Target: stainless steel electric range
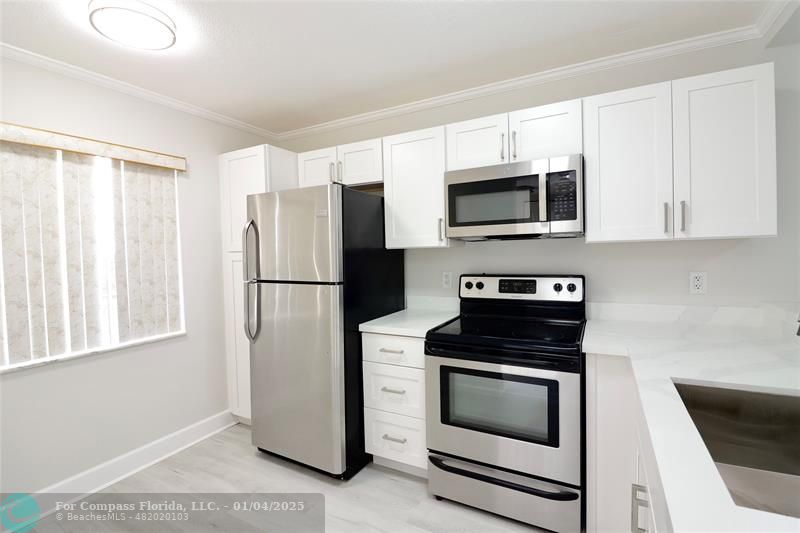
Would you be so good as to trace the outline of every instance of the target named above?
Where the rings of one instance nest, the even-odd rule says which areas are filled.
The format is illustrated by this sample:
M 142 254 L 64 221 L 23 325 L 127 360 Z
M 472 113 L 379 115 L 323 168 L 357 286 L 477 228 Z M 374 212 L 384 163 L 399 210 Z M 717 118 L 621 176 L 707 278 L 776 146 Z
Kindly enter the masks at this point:
M 459 284 L 460 316 L 427 332 L 425 347 L 426 361 L 427 443 L 429 450 L 429 490 L 435 497 L 450 499 L 554 531 L 581 531 L 584 526 L 584 357 L 581 347 L 585 324 L 585 281 L 583 276 L 492 275 L 461 275 Z

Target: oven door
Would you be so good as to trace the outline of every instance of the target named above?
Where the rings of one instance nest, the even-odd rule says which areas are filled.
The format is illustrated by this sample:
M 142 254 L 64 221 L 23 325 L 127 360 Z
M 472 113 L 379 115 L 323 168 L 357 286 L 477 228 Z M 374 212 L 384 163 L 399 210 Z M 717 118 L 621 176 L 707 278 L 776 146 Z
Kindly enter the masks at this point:
M 426 356 L 427 442 L 429 450 L 573 485 L 579 487 L 581 483 L 581 403 L 580 374 L 436 356 Z
M 547 176 L 549 160 L 540 160 L 454 171 L 445 173 L 447 237 L 464 239 L 549 233 L 547 190 Z

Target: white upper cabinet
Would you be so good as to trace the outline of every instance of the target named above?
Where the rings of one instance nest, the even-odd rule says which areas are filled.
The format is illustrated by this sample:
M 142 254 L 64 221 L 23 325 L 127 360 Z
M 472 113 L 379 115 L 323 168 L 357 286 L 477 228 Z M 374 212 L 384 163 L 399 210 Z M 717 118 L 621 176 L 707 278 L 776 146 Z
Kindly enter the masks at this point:
M 670 83 L 666 82 L 590 97 L 583 100 L 583 140 L 586 194 L 586 242 L 652 240 L 671 239 L 673 235 L 672 212 L 673 193 L 672 182 L 672 123 Z
M 295 153 L 268 145 L 260 145 L 219 155 L 220 190 L 222 206 L 221 220 L 223 240 L 223 252 L 241 251 L 241 231 L 246 221 L 246 200 L 248 195 L 297 187 L 297 171 Z
M 676 238 L 712 238 L 775 235 L 777 231 L 775 98 L 773 64 L 764 64 L 672 81 L 673 105 Z
M 508 116 L 510 136 L 510 162 L 545 158 L 562 155 L 582 153 L 582 141 L 581 100 L 577 99 L 511 112 Z
M 345 185 L 355 185 L 377 183 L 383 182 L 382 140 L 380 138 L 336 146 L 337 158 L 337 181 Z
M 241 251 L 241 231 L 246 221 L 246 195 L 267 192 L 266 147 L 261 145 L 223 154 L 219 157 L 220 186 L 222 206 L 222 217 L 223 251 Z
M 505 113 L 446 125 L 447 153 L 447 170 L 455 170 L 499 164 L 508 162 L 509 155 L 508 114 Z
M 297 161 L 299 176 L 299 187 L 307 187 L 311 186 L 322 185 L 336 181 L 335 176 L 336 171 L 337 155 L 336 147 L 331 147 L 297 154 Z
M 449 244 L 444 235 L 444 215 L 445 130 L 443 126 L 424 130 L 411 132 L 383 138 L 386 248 L 444 247 Z

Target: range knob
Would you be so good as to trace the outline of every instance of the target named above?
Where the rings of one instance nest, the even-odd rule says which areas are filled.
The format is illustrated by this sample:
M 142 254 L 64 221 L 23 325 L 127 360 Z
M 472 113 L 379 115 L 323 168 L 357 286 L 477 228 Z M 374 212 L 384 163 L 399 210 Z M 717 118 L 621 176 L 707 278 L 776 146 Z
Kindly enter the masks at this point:
M 474 284 L 470 281 L 467 281 L 464 286 L 465 286 L 466 289 L 472 289 L 473 285 Z
M 484 286 L 483 282 L 479 281 L 475 285 L 477 289 L 480 290 L 484 288 Z
M 576 285 L 573 283 L 571 283 L 567 285 L 567 289 L 570 293 L 574 293 L 577 289 Z
M 555 283 L 553 287 L 556 292 L 559 293 L 563 290 L 563 285 L 560 283 Z

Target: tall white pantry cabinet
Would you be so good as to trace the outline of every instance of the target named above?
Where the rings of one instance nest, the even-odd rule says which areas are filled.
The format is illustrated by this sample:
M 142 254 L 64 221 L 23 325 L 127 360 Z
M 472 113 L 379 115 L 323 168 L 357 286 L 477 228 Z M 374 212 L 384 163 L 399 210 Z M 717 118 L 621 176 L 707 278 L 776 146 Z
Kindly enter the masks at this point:
M 246 201 L 247 195 L 288 189 L 297 187 L 297 158 L 295 153 L 269 145 L 260 145 L 219 155 L 219 169 L 221 212 L 222 258 L 225 328 L 225 344 L 227 375 L 228 401 L 232 413 L 241 419 L 249 420 L 251 415 L 250 398 L 250 371 L 249 342 L 244 333 L 243 310 L 243 273 L 241 232 L 247 217 Z

